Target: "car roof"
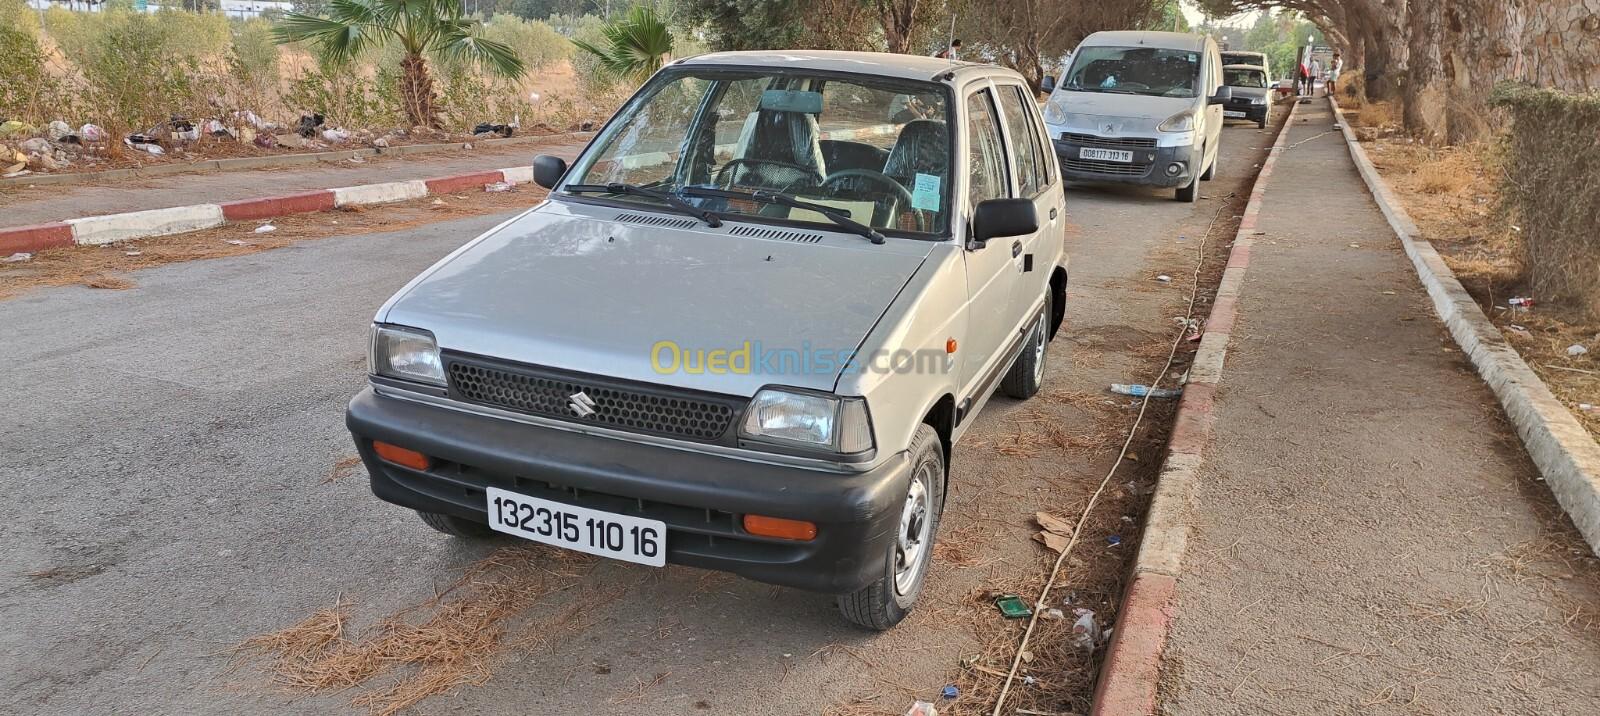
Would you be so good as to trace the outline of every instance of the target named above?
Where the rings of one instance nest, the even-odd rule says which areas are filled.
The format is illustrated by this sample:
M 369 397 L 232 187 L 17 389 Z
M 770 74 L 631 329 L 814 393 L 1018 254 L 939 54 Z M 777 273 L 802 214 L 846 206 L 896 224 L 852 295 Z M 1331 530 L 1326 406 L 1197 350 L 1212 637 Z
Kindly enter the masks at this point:
M 1255 70 L 1264 72 L 1265 68 L 1259 65 L 1243 64 L 1230 64 L 1223 67 L 1224 70 Z
M 1220 54 L 1243 55 L 1265 58 L 1267 56 L 1264 52 L 1240 50 L 1223 50 Z
M 929 81 L 947 73 L 962 75 L 1001 75 L 1020 78 L 1020 74 L 1002 67 L 926 56 L 888 53 L 822 50 L 718 51 L 672 62 L 673 67 L 710 67 L 729 66 L 780 69 L 802 69 L 853 73 Z
M 1081 46 L 1135 46 L 1142 45 L 1165 48 L 1186 49 L 1201 51 L 1205 49 L 1209 38 L 1202 35 L 1187 33 L 1148 31 L 1101 31 L 1090 35 L 1082 41 Z

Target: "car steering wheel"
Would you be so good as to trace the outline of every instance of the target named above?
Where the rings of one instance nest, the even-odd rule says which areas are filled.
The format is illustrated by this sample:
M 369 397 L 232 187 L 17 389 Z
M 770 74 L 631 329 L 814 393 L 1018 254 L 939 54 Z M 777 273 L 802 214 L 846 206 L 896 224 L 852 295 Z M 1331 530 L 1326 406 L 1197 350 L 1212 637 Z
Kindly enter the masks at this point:
M 718 186 L 725 188 L 731 186 L 731 171 L 734 167 L 742 165 L 768 165 L 782 168 L 798 173 L 805 178 L 814 178 L 811 185 L 819 185 L 823 180 L 822 174 L 815 169 L 793 163 L 775 160 L 756 158 L 737 158 L 731 160 L 719 168 L 714 178 L 714 183 Z M 797 180 L 781 187 L 765 187 L 772 189 L 787 191 L 800 182 Z
M 902 207 L 912 207 L 912 195 L 901 183 L 881 172 L 868 169 L 845 169 L 830 174 L 819 184 L 819 189 L 826 189 L 830 185 L 849 179 L 864 179 L 889 189 L 887 193 L 893 196 L 898 204 L 891 209 L 897 210 Z M 918 228 L 922 229 L 923 219 L 922 214 L 917 213 Z M 873 223 L 870 218 L 864 223 Z

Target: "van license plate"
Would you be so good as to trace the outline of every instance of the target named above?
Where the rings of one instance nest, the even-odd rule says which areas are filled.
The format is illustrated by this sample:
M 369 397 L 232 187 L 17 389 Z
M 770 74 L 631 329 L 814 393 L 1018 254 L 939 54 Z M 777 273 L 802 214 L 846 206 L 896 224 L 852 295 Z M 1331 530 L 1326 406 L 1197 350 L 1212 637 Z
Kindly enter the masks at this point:
M 1079 151 L 1079 159 L 1129 163 L 1133 162 L 1133 152 L 1125 150 L 1115 150 L 1096 148 L 1082 147 Z
M 486 490 L 488 520 L 491 529 L 526 539 L 590 554 L 657 567 L 665 566 L 665 522 L 579 507 L 528 496 L 488 486 Z

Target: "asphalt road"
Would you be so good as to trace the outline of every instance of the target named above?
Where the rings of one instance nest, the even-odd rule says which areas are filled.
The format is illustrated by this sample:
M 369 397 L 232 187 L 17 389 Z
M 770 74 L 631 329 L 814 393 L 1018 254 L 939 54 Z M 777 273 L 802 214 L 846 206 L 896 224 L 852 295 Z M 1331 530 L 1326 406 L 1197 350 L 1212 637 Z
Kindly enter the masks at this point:
M 275 686 L 258 661 L 240 663 L 227 649 L 255 635 L 289 626 L 342 598 L 350 603 L 352 631 L 427 600 L 467 566 L 509 543 L 470 544 L 439 536 L 410 513 L 372 498 L 361 474 L 326 482 L 334 463 L 354 453 L 341 421 L 345 402 L 363 385 L 367 324 L 378 305 L 422 268 L 504 217 L 488 216 L 401 231 L 312 241 L 253 255 L 171 265 L 136 273 L 137 288 L 121 292 L 72 287 L 36 291 L 0 305 L 0 490 L 0 624 L 0 713 L 362 713 L 350 700 L 394 683 L 395 672 L 359 688 L 306 696 Z M 988 615 L 961 611 L 972 590 L 1036 568 L 1042 553 L 1029 540 L 1028 516 L 1043 506 L 1067 510 L 1114 458 L 1114 448 L 1007 455 L 992 450 L 1037 403 L 995 399 L 958 452 L 945 533 L 966 535 L 961 559 L 940 554 L 922 610 L 889 634 L 853 630 L 837 616 L 831 599 L 679 567 L 659 570 L 616 562 L 551 563 L 565 581 L 534 605 L 504 620 L 508 645 L 531 629 L 548 641 L 496 655 L 482 681 L 421 702 L 411 713 L 649 713 L 816 714 L 849 699 L 899 713 L 913 696 L 931 697 L 980 643 Z M 1152 282 L 1155 273 L 1187 273 L 1188 243 L 1257 161 L 1272 136 L 1243 125 L 1227 129 L 1220 175 L 1197 205 L 1174 203 L 1170 193 L 1123 188 L 1073 188 L 1068 201 L 1073 269 L 1067 329 L 1054 342 L 1046 388 L 1097 396 L 1141 362 L 1132 351 L 1167 339 L 1182 287 Z M 1090 431 L 1095 421 L 1058 405 L 1064 426 Z M 549 616 L 587 603 L 593 608 L 552 625 Z

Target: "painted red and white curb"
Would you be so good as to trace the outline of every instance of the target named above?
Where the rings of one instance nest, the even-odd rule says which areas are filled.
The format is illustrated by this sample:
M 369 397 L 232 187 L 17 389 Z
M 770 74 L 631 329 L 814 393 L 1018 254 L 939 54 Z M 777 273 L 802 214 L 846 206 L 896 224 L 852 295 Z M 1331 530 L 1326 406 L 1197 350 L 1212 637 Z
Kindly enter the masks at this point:
M 1292 106 L 1254 183 L 1181 398 L 1156 489 L 1145 519 L 1141 541 L 1102 667 L 1094 697 L 1091 716 L 1142 716 L 1155 714 L 1161 663 L 1176 609 L 1176 581 L 1181 571 L 1203 451 L 1210 439 L 1214 420 L 1214 396 L 1221 379 L 1228 345 L 1237 315 L 1237 304 L 1248 264 L 1266 185 L 1285 146 L 1298 104 Z
M 1373 197 L 1402 244 L 1443 323 L 1498 399 L 1547 485 L 1595 554 L 1600 555 L 1600 445 L 1506 340 L 1423 235 L 1371 161 L 1336 102 L 1330 103 L 1356 166 Z
M 424 197 L 433 194 L 455 193 L 501 182 L 514 185 L 532 182 L 532 167 L 513 167 L 502 169 L 424 179 L 343 187 L 292 194 L 211 204 L 201 204 L 79 218 L 39 225 L 0 228 L 0 255 L 76 245 L 98 245 L 137 239 L 166 236 L 222 226 L 230 222 L 262 220 L 286 215 L 330 210 L 340 207 L 389 203 Z

